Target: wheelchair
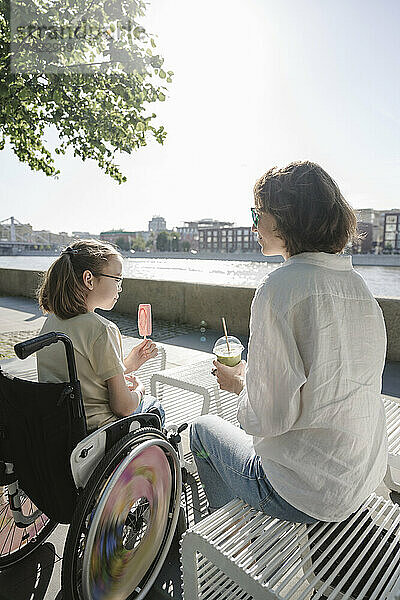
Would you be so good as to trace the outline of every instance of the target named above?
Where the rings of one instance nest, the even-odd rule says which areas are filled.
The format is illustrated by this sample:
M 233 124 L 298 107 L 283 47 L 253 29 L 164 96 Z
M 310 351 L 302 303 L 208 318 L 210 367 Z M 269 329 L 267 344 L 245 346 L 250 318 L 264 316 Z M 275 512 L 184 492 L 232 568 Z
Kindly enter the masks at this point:
M 179 434 L 187 424 L 167 432 L 162 430 L 159 416 L 149 413 L 125 417 L 88 434 L 79 381 L 77 375 L 72 341 L 64 334 L 52 332 L 15 345 L 17 357 L 23 359 L 44 347 L 62 341 L 65 347 L 69 381 L 64 383 L 39 383 L 22 380 L 0 371 L 0 570 L 10 567 L 40 546 L 60 523 L 70 524 L 64 550 L 62 569 L 62 591 L 64 600 L 143 599 L 157 577 L 166 557 L 182 512 L 180 502 L 184 470 Z

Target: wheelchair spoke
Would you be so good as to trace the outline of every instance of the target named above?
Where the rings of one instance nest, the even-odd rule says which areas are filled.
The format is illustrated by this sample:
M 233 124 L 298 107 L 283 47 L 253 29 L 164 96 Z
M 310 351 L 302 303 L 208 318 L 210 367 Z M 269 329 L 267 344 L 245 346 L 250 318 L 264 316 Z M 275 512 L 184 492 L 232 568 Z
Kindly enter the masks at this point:
M 126 550 L 132 550 L 141 542 L 145 535 L 149 525 L 151 516 L 151 509 L 148 500 L 145 498 L 141 498 L 140 500 L 136 501 L 129 511 L 124 527 L 122 540 L 123 546 Z
M 7 493 L 4 488 L 0 498 L 0 568 L 18 560 L 31 551 L 28 547 L 50 533 L 49 529 L 54 529 L 55 524 L 50 522 L 46 515 L 40 514 L 32 524 L 21 528 L 16 525 L 12 512 L 10 508 Z M 23 491 L 20 491 L 21 511 L 24 516 L 28 517 L 34 513 L 37 509 L 35 505 L 27 496 Z

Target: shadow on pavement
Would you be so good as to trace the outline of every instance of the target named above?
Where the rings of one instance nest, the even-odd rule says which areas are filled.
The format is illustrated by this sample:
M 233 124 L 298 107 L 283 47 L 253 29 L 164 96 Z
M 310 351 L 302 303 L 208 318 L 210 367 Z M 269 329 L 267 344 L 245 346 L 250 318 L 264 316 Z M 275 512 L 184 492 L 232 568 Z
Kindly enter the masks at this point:
M 10 568 L 0 573 L 0 600 L 43 600 L 48 592 L 48 588 L 53 572 L 54 564 L 61 559 L 56 555 L 54 544 L 46 542 L 38 548 L 30 555 Z

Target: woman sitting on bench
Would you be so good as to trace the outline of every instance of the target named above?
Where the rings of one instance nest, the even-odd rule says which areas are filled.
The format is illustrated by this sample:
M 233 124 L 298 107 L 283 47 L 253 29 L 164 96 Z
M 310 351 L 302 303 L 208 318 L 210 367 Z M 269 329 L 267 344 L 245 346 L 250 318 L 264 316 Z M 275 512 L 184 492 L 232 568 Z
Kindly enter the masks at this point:
M 264 255 L 283 255 L 285 262 L 262 281 L 255 294 L 251 310 L 248 362 L 231 368 L 215 361 L 220 388 L 238 394 L 238 419 L 242 428 L 237 428 L 216 416 L 202 416 L 191 426 L 191 446 L 211 512 L 236 497 L 269 515 L 294 522 L 342 521 L 355 511 L 383 480 L 387 464 L 387 439 L 384 406 L 380 394 L 386 351 L 386 334 L 382 311 L 362 278 L 352 267 L 351 256 L 342 254 L 346 245 L 357 238 L 355 215 L 332 179 L 318 164 L 297 161 L 280 170 L 273 168 L 257 181 L 254 190 L 253 227 Z

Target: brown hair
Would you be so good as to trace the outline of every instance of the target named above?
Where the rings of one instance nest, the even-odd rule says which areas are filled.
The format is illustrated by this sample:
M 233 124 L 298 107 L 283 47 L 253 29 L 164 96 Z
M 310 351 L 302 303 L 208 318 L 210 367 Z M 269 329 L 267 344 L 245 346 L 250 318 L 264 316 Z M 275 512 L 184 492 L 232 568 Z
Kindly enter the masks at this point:
M 110 244 L 94 240 L 78 240 L 62 252 L 59 258 L 53 263 L 45 274 L 43 281 L 37 293 L 40 308 L 46 313 L 53 313 L 61 319 L 67 319 L 87 312 L 86 300 L 88 291 L 83 281 L 83 274 L 85 270 L 89 270 L 94 274 L 101 273 L 102 269 L 111 256 L 120 256 L 119 252 Z
M 356 214 L 344 198 L 334 180 L 318 164 L 307 161 L 291 162 L 287 167 L 280 169 L 273 167 L 258 180 L 254 187 L 255 204 L 258 210 L 271 213 L 275 218 L 277 235 L 283 239 L 287 251 L 290 256 L 303 252 L 314 251 L 333 253 L 342 252 L 348 242 L 358 240 Z

